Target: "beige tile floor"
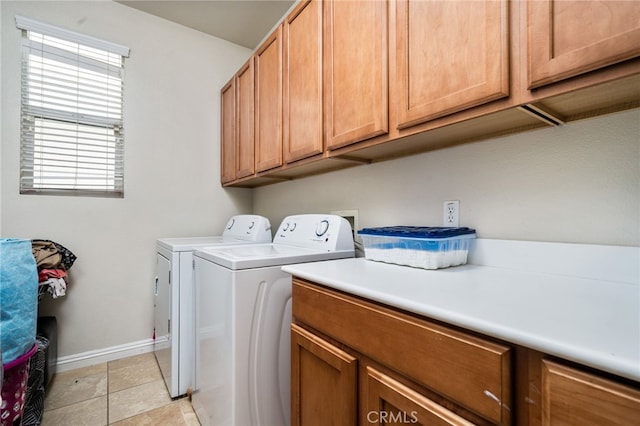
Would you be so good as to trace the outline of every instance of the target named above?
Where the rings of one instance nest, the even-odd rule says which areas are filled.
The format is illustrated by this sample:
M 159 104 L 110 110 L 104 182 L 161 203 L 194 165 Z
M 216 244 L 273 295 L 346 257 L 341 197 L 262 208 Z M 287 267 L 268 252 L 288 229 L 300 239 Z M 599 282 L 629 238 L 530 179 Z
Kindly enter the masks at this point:
M 148 353 L 105 363 L 56 374 L 45 397 L 45 409 L 42 420 L 42 426 L 53 426 L 82 425 L 91 426 L 114 425 L 122 426 L 139 425 L 174 425 L 199 426 L 199 422 L 187 397 L 172 401 L 167 391 L 154 355 Z

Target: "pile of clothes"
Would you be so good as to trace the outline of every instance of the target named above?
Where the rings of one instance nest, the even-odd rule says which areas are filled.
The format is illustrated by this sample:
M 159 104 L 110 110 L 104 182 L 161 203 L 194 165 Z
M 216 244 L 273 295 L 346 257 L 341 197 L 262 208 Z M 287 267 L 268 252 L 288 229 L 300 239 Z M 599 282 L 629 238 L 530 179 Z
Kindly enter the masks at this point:
M 32 245 L 32 252 L 38 269 L 39 291 L 39 297 L 43 294 L 48 292 L 53 299 L 66 295 L 67 283 L 67 272 L 76 260 L 76 256 L 69 250 L 58 243 L 48 240 L 35 239 L 31 241 Z
M 39 426 L 42 421 L 46 388 L 55 373 L 55 361 L 57 357 L 57 325 L 55 317 L 39 317 L 37 322 L 36 343 L 37 350 L 30 360 L 28 374 L 24 407 L 21 422 L 22 426 Z M 60 244 L 50 240 L 32 239 L 31 243 L 32 253 L 36 263 L 38 274 L 38 302 L 42 299 L 43 295 L 49 293 L 54 299 L 65 295 L 67 289 L 68 271 L 76 260 L 76 256 L 69 250 Z

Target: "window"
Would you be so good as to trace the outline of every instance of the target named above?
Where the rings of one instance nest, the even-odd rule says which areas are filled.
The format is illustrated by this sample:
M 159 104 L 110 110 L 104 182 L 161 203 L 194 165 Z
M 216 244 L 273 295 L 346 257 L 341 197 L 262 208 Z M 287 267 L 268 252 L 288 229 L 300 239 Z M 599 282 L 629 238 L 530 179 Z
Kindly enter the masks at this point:
M 123 97 L 124 58 L 129 56 L 129 48 L 55 27 L 16 15 L 17 27 L 22 30 L 21 143 L 20 193 L 90 195 L 124 197 L 124 173 L 123 154 L 124 150 Z

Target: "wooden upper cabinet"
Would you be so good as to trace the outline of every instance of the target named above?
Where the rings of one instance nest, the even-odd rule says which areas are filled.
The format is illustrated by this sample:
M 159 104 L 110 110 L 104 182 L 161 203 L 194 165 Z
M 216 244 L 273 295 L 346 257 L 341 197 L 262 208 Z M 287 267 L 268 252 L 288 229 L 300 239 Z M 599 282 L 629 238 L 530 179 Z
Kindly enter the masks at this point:
M 388 3 L 384 1 L 329 1 L 324 3 L 324 97 L 325 107 L 324 111 L 326 148 L 330 150 L 388 132 Z
M 322 2 L 317 0 L 307 0 L 300 3 L 285 20 L 283 30 L 284 49 L 283 80 L 284 101 L 283 105 L 284 111 L 284 159 L 288 163 L 322 153 L 324 149 L 323 138 L 323 112 L 322 95 L 323 91 L 322 74 Z
M 509 44 L 508 11 L 508 0 L 460 1 L 446 1 L 396 0 L 397 85 L 398 127 L 400 129 L 507 96 L 509 92 L 509 71 L 508 48 Z
M 255 173 L 254 152 L 255 148 L 254 139 L 254 60 L 252 56 L 238 72 L 236 76 L 236 91 L 237 113 L 236 124 L 237 128 L 236 143 L 236 178 L 241 178 L 253 175 Z
M 235 76 L 222 88 L 221 93 L 221 180 L 223 184 L 235 180 L 236 176 L 236 166 L 235 162 L 236 158 L 235 148 L 236 144 L 236 127 Z
M 583 424 L 606 425 L 628 425 L 637 424 L 640 420 L 640 391 L 622 384 L 544 359 L 542 369 L 542 425 L 579 425 Z
M 256 52 L 255 57 L 255 145 L 256 152 L 255 156 L 256 172 L 262 172 L 282 165 L 282 26 L 275 30 Z
M 635 57 L 640 56 L 640 2 L 636 1 L 554 0 L 529 0 L 527 6 L 529 88 L 535 88 Z

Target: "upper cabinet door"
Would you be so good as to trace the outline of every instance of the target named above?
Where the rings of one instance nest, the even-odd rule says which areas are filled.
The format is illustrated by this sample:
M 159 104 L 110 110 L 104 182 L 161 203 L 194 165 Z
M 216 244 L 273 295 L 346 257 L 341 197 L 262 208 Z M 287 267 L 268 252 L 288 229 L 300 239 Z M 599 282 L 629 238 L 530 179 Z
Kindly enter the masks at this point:
M 322 153 L 324 149 L 323 141 L 322 68 L 322 2 L 315 0 L 307 0 L 300 3 L 284 21 L 284 123 L 284 157 L 286 162 L 291 162 Z
M 236 87 L 237 115 L 236 156 L 237 167 L 236 172 L 236 178 L 241 178 L 253 175 L 255 173 L 254 158 L 254 59 L 252 56 L 237 73 Z
M 221 89 L 221 180 L 223 184 L 235 180 L 236 176 L 236 156 L 235 152 L 236 140 L 236 127 L 235 76 Z
M 528 25 L 529 77 L 529 88 L 534 88 L 584 73 L 640 55 L 640 1 L 550 0 L 529 0 L 527 9 Z
M 334 149 L 388 132 L 388 3 L 384 1 L 332 1 L 324 3 L 324 32 L 325 136 L 327 149 Z
M 257 172 L 265 171 L 282 165 L 282 27 L 278 27 L 256 52 L 255 59 L 255 156 Z
M 418 0 L 396 0 L 397 85 L 398 128 L 402 129 L 432 119 L 507 96 L 509 92 L 508 32 L 508 0 L 459 1 L 441 0 L 430 1 Z

